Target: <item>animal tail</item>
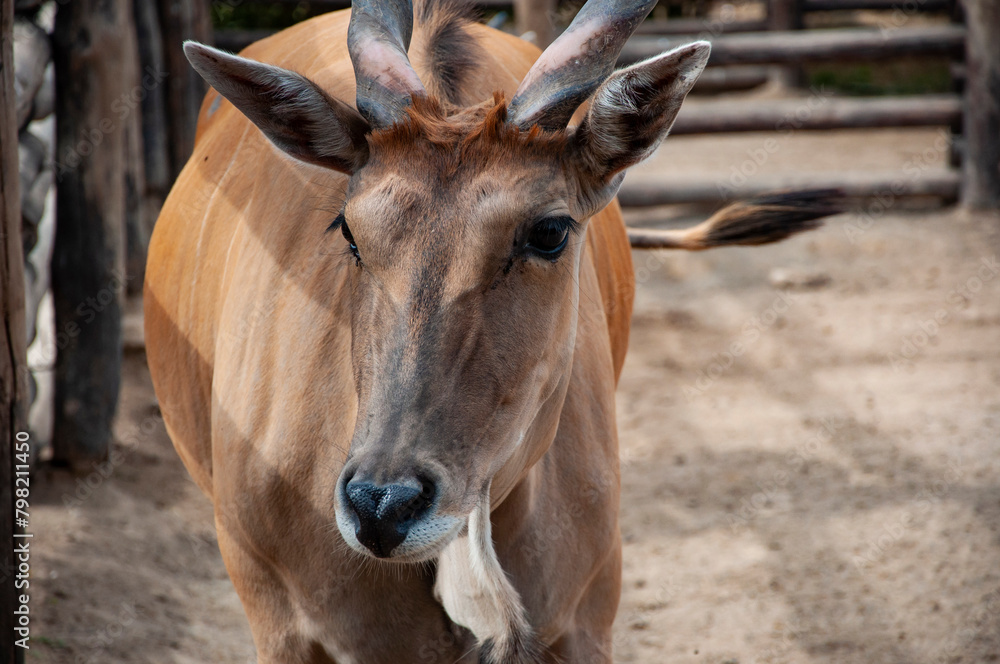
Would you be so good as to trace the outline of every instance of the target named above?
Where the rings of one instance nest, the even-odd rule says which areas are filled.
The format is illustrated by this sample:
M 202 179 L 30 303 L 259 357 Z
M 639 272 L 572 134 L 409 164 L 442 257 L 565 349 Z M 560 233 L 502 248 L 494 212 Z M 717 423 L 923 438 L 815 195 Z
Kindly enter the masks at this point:
M 837 189 L 818 189 L 776 194 L 731 204 L 716 212 L 708 220 L 690 228 L 666 230 L 628 228 L 628 236 L 632 247 L 646 249 L 677 249 L 696 251 L 730 245 L 760 245 L 781 241 L 795 234 L 822 226 L 822 218 L 842 212 L 844 194 Z

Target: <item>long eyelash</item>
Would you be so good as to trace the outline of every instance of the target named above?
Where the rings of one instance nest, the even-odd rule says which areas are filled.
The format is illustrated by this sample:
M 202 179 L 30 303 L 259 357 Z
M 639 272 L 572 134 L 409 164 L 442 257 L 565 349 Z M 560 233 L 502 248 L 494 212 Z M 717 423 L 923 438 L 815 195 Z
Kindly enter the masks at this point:
M 580 225 L 576 220 L 566 214 L 565 216 L 553 217 L 545 219 L 541 222 L 550 225 L 555 229 L 561 231 L 568 231 L 571 233 L 576 233 Z M 531 228 L 526 232 L 530 233 Z
M 579 227 L 579 222 L 568 216 L 562 216 L 560 217 L 551 218 L 548 222 L 553 224 L 560 230 L 566 230 L 572 232 L 576 232 Z
M 345 221 L 345 217 L 343 212 L 340 212 L 334 220 L 326 230 L 326 233 L 340 228 Z

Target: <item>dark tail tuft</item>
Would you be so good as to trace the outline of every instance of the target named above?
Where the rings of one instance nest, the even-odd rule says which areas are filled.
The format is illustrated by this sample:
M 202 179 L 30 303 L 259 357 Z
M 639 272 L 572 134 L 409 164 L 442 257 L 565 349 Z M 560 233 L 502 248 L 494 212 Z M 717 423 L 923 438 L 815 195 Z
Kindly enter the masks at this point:
M 700 241 L 704 248 L 732 245 L 761 245 L 780 241 L 800 232 L 815 229 L 822 225 L 822 218 L 844 212 L 843 203 L 844 193 L 835 189 L 819 189 L 775 194 L 732 204 L 715 213 L 707 223 Z

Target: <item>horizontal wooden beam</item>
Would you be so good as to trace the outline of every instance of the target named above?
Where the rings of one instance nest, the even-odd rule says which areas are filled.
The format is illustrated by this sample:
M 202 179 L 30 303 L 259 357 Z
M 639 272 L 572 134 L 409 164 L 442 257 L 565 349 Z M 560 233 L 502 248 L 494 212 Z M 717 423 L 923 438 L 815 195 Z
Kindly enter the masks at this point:
M 770 80 L 770 72 L 768 67 L 758 66 L 736 66 L 732 67 L 715 67 L 704 71 L 693 88 L 693 94 L 710 94 L 752 89 L 765 84 Z
M 951 11 L 955 5 L 954 0 L 802 0 L 801 10 L 806 12 L 821 11 L 866 10 L 899 10 L 910 14 L 916 12 L 936 12 Z
M 348 8 L 351 6 L 351 0 L 309 0 L 310 14 L 314 15 L 325 12 Z M 510 9 L 513 5 L 513 0 L 471 0 L 470 4 L 489 9 Z M 296 6 L 302 4 L 300 0 L 239 0 L 245 4 L 276 4 L 274 3 Z
M 688 203 L 710 203 L 715 204 L 785 191 L 801 191 L 821 189 L 840 189 L 846 197 L 879 200 L 887 207 L 898 199 L 919 196 L 939 197 L 951 201 L 959 195 L 960 176 L 957 171 L 934 169 L 915 175 L 903 173 L 812 173 L 793 176 L 756 176 L 737 186 L 732 186 L 722 178 L 689 178 L 681 179 L 633 173 L 627 176 L 619 193 L 619 202 L 626 207 L 644 207 Z
M 703 73 L 696 84 L 693 92 L 701 94 L 709 94 L 721 92 L 752 89 L 769 81 L 769 73 L 766 67 L 752 66 L 738 66 L 713 68 Z M 272 30 L 259 30 L 227 29 L 225 30 L 216 30 L 214 34 L 215 44 L 218 48 L 232 52 L 240 52 L 250 44 L 276 33 Z
M 962 117 L 962 101 L 957 95 L 926 95 L 911 97 L 888 97 L 853 99 L 842 99 L 815 95 L 806 98 L 777 100 L 687 104 L 682 109 L 671 131 L 672 135 L 730 132 L 775 131 L 918 126 L 950 126 Z
M 915 55 L 937 55 L 959 57 L 963 54 L 965 33 L 965 27 L 953 25 L 936 26 L 883 30 L 872 28 L 813 30 L 780 33 L 770 32 L 723 35 L 713 38 L 710 65 L 762 64 L 793 64 L 829 61 L 868 61 Z M 625 64 L 642 60 L 695 40 L 695 35 L 670 37 L 634 36 L 623 49 L 619 62 Z
M 767 21 L 763 19 L 759 20 L 725 21 L 703 18 L 701 19 L 652 19 L 644 21 L 638 25 L 634 33 L 636 35 L 665 35 L 688 34 L 696 35 L 703 33 L 709 35 L 763 31 L 767 29 Z
M 954 0 L 803 0 L 802 9 L 806 11 L 865 10 L 891 10 L 897 8 L 911 12 L 911 7 L 918 11 L 944 11 L 951 8 Z M 350 0 L 310 0 L 309 5 L 312 10 L 329 11 L 350 7 Z M 509 8 L 513 6 L 513 0 L 471 0 L 472 4 L 487 8 Z M 247 4 L 273 4 L 300 5 L 302 0 L 241 0 Z M 675 23 L 682 24 L 689 21 L 701 23 L 701 20 L 679 19 L 667 22 L 663 21 L 649 21 L 645 23 Z M 733 26 L 725 31 L 738 31 L 738 23 L 750 23 L 752 21 L 734 22 Z
M 329 11 L 351 7 L 351 0 L 310 0 L 309 4 L 311 9 L 322 11 Z M 300 4 L 300 0 L 241 0 L 241 4 L 275 4 L 296 5 Z

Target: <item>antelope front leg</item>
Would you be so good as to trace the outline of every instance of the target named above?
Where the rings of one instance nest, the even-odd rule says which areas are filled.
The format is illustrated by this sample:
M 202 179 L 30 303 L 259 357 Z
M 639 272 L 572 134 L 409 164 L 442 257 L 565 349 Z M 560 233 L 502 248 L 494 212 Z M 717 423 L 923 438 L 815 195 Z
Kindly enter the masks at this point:
M 321 644 L 301 633 L 297 624 L 296 613 L 286 589 L 274 569 L 250 550 L 233 539 L 217 519 L 217 531 L 219 547 L 229 575 L 244 607 L 250 625 L 258 655 L 257 664 L 336 664 L 335 660 L 328 655 Z

